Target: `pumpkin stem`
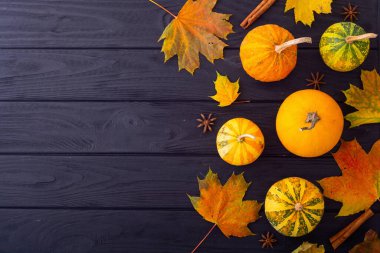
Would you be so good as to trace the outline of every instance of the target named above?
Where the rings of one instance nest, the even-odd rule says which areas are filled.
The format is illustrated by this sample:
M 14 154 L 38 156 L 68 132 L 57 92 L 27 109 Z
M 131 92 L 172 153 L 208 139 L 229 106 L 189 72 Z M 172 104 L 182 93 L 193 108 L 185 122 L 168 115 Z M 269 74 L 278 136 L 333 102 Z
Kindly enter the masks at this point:
M 312 43 L 312 38 L 310 37 L 301 37 L 296 39 L 290 40 L 280 45 L 276 45 L 275 47 L 275 51 L 280 54 L 282 51 L 291 46 L 296 45 L 302 43 Z
M 156 2 L 152 0 L 147 0 L 149 1 L 157 6 L 168 13 L 169 14 L 175 18 L 177 18 L 177 16 L 175 15 L 167 9 L 161 5 Z
M 296 203 L 294 207 L 296 211 L 302 211 L 303 209 L 303 205 L 300 203 Z
M 366 39 L 369 39 L 376 38 L 378 35 L 374 33 L 368 33 L 364 34 L 356 36 L 347 36 L 345 40 L 346 40 L 346 42 L 350 44 L 355 41 Z
M 304 127 L 300 128 L 300 131 L 309 130 L 313 129 L 314 128 L 316 124 L 320 119 L 317 113 L 318 112 L 309 112 L 307 115 L 306 121 L 304 122 L 309 123 L 311 123 L 310 127 Z
M 242 142 L 244 138 L 250 138 L 254 140 L 255 138 L 256 140 L 256 137 L 250 134 L 243 134 L 239 136 L 238 136 L 237 140 L 240 142 Z

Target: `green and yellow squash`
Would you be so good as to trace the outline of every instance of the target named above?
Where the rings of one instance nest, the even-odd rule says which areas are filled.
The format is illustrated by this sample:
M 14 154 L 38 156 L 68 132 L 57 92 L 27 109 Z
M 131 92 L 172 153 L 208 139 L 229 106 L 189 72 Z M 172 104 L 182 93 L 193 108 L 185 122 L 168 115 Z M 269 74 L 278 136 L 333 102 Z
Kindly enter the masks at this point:
M 318 224 L 322 218 L 324 211 L 324 199 L 319 189 L 312 183 L 304 179 L 297 177 L 291 177 L 280 180 L 271 186 L 266 196 L 265 203 L 265 213 L 268 220 L 273 227 L 280 233 L 286 236 L 297 237 L 305 235 L 311 232 Z
M 322 58 L 326 65 L 332 69 L 337 71 L 344 72 L 350 71 L 360 66 L 364 61 L 369 53 L 370 45 L 369 38 L 375 38 L 378 36 L 373 33 L 366 33 L 364 29 L 356 24 L 351 22 L 340 22 L 332 25 L 324 32 L 321 38 L 319 47 Z

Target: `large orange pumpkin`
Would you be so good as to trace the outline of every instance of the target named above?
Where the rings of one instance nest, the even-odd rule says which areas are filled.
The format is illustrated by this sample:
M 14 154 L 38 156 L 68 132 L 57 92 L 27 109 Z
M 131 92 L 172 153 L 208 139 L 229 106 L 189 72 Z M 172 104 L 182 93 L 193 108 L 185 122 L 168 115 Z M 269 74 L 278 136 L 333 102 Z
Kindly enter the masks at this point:
M 257 80 L 264 82 L 270 82 L 282 80 L 287 77 L 296 65 L 297 59 L 297 44 L 306 42 L 311 44 L 311 38 L 309 37 L 294 39 L 293 35 L 287 30 L 277 25 L 271 24 L 256 27 L 247 34 L 242 42 L 240 49 L 240 56 L 244 70 L 252 77 Z
M 338 104 L 327 94 L 317 90 L 308 89 L 295 92 L 287 97 L 280 107 L 276 120 L 276 128 L 279 139 L 286 149 L 292 153 L 302 157 L 315 157 L 320 156 L 328 152 L 336 145 L 340 138 L 343 130 L 344 121 L 342 112 Z
M 260 129 L 256 124 L 249 120 L 244 118 L 235 118 L 226 122 L 220 129 L 217 135 L 216 143 L 218 152 L 221 158 L 228 163 L 232 165 L 240 166 L 249 164 L 255 161 L 261 154 L 264 148 L 264 137 Z

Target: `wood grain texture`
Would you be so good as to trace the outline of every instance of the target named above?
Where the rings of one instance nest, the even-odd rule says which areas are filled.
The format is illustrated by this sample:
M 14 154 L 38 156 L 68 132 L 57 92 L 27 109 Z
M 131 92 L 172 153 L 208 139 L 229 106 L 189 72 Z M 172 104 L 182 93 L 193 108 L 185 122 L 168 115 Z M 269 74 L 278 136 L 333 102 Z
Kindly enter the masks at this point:
M 190 252 L 212 225 L 204 220 L 194 211 L 181 211 L 121 210 L 112 211 L 70 210 L 27 210 L 9 209 L 0 211 L 0 252 L 25 253 L 35 252 L 44 253 L 97 253 L 101 252 L 114 253 L 134 252 L 139 253 L 167 253 Z M 336 218 L 334 213 L 325 213 L 322 221 L 317 230 L 302 238 L 288 238 L 275 234 L 278 240 L 273 252 L 289 253 L 305 240 L 312 242 L 319 242 L 324 244 L 328 252 L 333 252 L 327 240 L 328 234 L 336 232 L 354 217 Z M 228 253 L 265 252 L 258 241 L 259 236 L 252 236 L 244 238 L 225 238 L 216 228 L 198 252 L 217 253 Z M 340 253 L 347 252 L 354 244 L 363 240 L 364 233 L 370 228 L 378 228 L 380 224 L 378 213 L 359 229 L 349 241 L 335 252 Z M 263 217 L 249 227 L 257 234 L 273 231 L 266 219 Z
M 329 176 L 340 175 L 340 170 L 330 155 L 314 159 L 301 159 L 290 154 L 279 144 L 274 125 L 276 113 L 281 101 L 292 92 L 305 88 L 305 80 L 311 72 L 323 72 L 327 83 L 322 89 L 339 101 L 345 113 L 355 110 L 343 104 L 344 98 L 340 90 L 348 88 L 349 83 L 360 86 L 360 69 L 347 73 L 333 72 L 324 65 L 317 49 L 320 36 L 329 25 L 342 20 L 341 12 L 348 0 L 334 0 L 332 15 L 317 15 L 312 28 L 294 22 L 293 10 L 283 15 L 285 1 L 279 1 L 251 27 L 273 22 L 289 29 L 296 37 L 311 36 L 315 42 L 311 45 L 300 45 L 297 68 L 285 81 L 269 84 L 261 84 L 248 77 L 241 68 L 238 48 L 246 32 L 239 27 L 240 22 L 261 0 L 218 1 L 216 11 L 233 14 L 231 20 L 236 30 L 229 38 L 224 60 L 217 60 L 214 66 L 201 57 L 201 68 L 194 76 L 178 71 L 176 56 L 165 64 L 157 39 L 172 18 L 146 0 L 34 0 L 0 0 L 0 253 L 11 253 L 104 253 L 122 252 L 153 253 L 189 252 L 210 228 L 211 224 L 205 221 L 192 208 L 185 193 L 198 195 L 196 176 L 203 177 L 210 166 L 225 181 L 233 171 L 244 172 L 247 179 L 254 182 L 247 193 L 247 198 L 263 201 L 267 190 L 272 183 L 284 177 L 299 176 L 314 181 Z M 266 138 L 266 148 L 262 157 L 253 164 L 239 168 L 228 165 L 218 157 L 215 146 L 215 133 L 231 117 L 246 116 L 260 125 Z M 342 204 L 326 199 L 326 213 L 321 223 L 313 233 L 300 239 L 291 239 L 275 234 L 279 242 L 273 252 L 289 253 L 303 241 L 324 243 L 328 252 L 332 252 L 327 239 L 358 216 L 334 218 Z M 216 229 L 198 252 L 217 253 L 233 253 L 263 252 L 257 237 L 227 239 Z M 250 99 L 252 103 L 220 108 L 207 97 L 215 93 L 213 85 L 216 70 L 235 80 L 240 76 L 242 96 L 238 99 Z M 360 17 L 358 23 L 369 32 L 379 32 L 380 3 L 376 0 L 350 2 L 359 5 Z M 346 124 L 344 139 L 357 138 L 367 151 L 380 135 L 380 128 L 374 124 L 348 129 Z M 376 215 L 362 226 L 337 252 L 344 252 L 362 240 L 365 230 L 380 228 L 379 203 L 373 207 Z M 214 133 L 203 135 L 195 120 L 201 112 L 214 112 L 218 118 Z M 361 68 L 372 69 L 380 66 L 379 40 L 372 40 L 370 56 Z M 262 218 L 250 227 L 258 234 L 273 230 L 261 211 Z M 185 1 L 158 0 L 175 13 Z
M 171 21 L 171 16 L 147 1 L 135 0 L 122 1 L 118 0 L 105 1 L 91 0 L 76 1 L 68 0 L 61 1 L 49 0 L 41 1 L 11 0 L 2 0 L 0 4 L 0 48 L 20 48 L 25 47 L 39 48 L 43 47 L 48 48 L 90 47 L 97 48 L 102 47 L 115 48 L 119 47 L 138 48 L 144 47 L 155 48 L 160 46 L 157 41 L 166 25 Z M 291 31 L 296 36 L 311 36 L 315 44 L 306 47 L 317 47 L 321 33 L 330 25 L 343 20 L 341 13 L 343 6 L 348 5 L 346 0 L 335 0 L 332 6 L 334 12 L 329 15 L 316 15 L 316 20 L 311 29 L 303 24 L 295 24 L 293 11 L 283 14 L 285 1 L 279 1 L 253 25 L 256 26 L 269 23 L 280 24 Z M 231 21 L 234 26 L 235 33 L 229 36 L 228 44 L 235 48 L 239 46 L 247 31 L 243 30 L 239 25 L 244 18 L 260 1 L 242 0 L 237 4 L 233 1 L 219 1 L 215 11 L 232 14 Z M 377 24 L 373 19 L 377 17 L 376 0 L 367 0 L 365 5 L 359 0 L 352 0 L 352 4 L 359 4 L 361 14 L 358 24 L 364 27 L 367 31 L 372 32 L 377 31 Z M 185 1 L 177 1 L 163 0 L 159 2 L 175 13 L 177 13 Z M 374 41 L 371 46 L 378 47 Z
M 334 175 L 340 175 L 340 171 L 333 158 L 319 158 L 312 161 L 300 158 L 271 158 L 263 157 L 253 164 L 239 168 L 231 166 L 215 156 L 164 156 L 0 156 L 0 207 L 19 207 L 70 208 L 75 207 L 98 208 L 192 208 L 186 194 L 198 195 L 197 177 L 203 178 L 207 173 L 209 167 L 220 175 L 221 180 L 225 182 L 232 172 L 239 173 L 243 172 L 247 181 L 254 181 L 247 194 L 247 198 L 253 198 L 263 202 L 265 198 L 266 192 L 273 183 L 285 177 L 296 176 L 303 177 L 313 181 Z M 337 212 L 341 204 L 329 200 L 326 209 Z
M 212 101 L 208 96 L 214 95 L 215 91 L 213 82 L 216 78 L 216 71 L 229 76 L 233 81 L 240 77 L 241 93 L 239 99 L 257 101 L 280 101 L 296 90 L 307 88 L 305 79 L 310 78 L 310 72 L 320 72 L 325 74 L 324 80 L 327 84 L 322 86 L 322 90 L 331 95 L 339 101 L 344 101 L 344 96 L 341 90 L 347 89 L 350 83 L 360 86 L 360 69 L 372 69 L 379 64 L 376 50 L 371 51 L 368 58 L 361 67 L 351 72 L 345 73 L 334 72 L 324 64 L 317 50 L 299 50 L 298 65 L 288 78 L 282 81 L 273 83 L 263 83 L 256 81 L 247 75 L 242 68 L 238 50 L 227 50 L 225 59 L 216 61 L 214 66 L 203 59 L 201 68 L 192 76 L 185 71 L 178 72 L 177 62 L 174 58 L 164 65 L 162 53 L 157 50 L 2 50 L 0 60 L 0 100 L 16 100 L 20 101 L 43 100 L 106 100 L 141 101 Z
M 74 102 L 70 103 L 60 102 L 0 102 L 0 153 L 144 153 L 211 154 L 216 156 L 215 136 L 217 131 L 204 135 L 196 126 L 199 113 L 214 112 L 218 119 L 215 130 L 219 129 L 223 123 L 234 117 L 245 117 L 254 121 L 262 128 L 266 141 L 266 145 L 263 155 L 268 156 L 290 155 L 282 146 L 277 137 L 274 125 L 279 103 L 254 103 L 237 105 L 226 108 L 218 108 L 214 103 L 198 102 L 189 103 L 183 102 L 172 103 L 162 102 L 116 102 L 112 103 L 98 102 Z M 342 138 L 349 140 L 356 137 L 364 147 L 369 148 L 379 136 L 380 128 L 375 124 L 363 126 L 351 129 L 346 128 Z M 353 110 L 347 106 L 342 105 L 344 113 Z

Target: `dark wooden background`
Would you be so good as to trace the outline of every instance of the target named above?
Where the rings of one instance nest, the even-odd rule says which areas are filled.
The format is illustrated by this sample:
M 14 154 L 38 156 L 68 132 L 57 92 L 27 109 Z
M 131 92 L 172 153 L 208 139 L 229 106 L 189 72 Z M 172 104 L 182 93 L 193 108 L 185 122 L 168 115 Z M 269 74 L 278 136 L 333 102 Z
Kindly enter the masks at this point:
M 224 60 L 217 60 L 214 66 L 202 58 L 201 68 L 193 77 L 185 71 L 178 72 L 176 58 L 165 64 L 157 40 L 172 17 L 145 0 L 32 0 L 0 0 L 0 252 L 12 253 L 153 252 L 190 252 L 212 225 L 201 218 L 192 208 L 185 193 L 198 194 L 196 177 L 205 175 L 210 165 L 225 181 L 232 172 L 245 172 L 246 179 L 254 181 L 245 198 L 263 201 L 268 187 L 277 180 L 289 176 L 301 176 L 313 181 L 328 176 L 339 175 L 340 171 L 330 154 L 313 160 L 298 158 L 288 153 L 280 144 L 274 129 L 276 112 L 282 100 L 292 92 L 305 88 L 305 80 L 311 72 L 324 72 L 327 84 L 321 88 L 339 101 L 345 114 L 354 110 L 344 104 L 344 97 L 340 90 L 348 88 L 349 83 L 361 86 L 360 69 L 347 73 L 333 72 L 323 64 L 317 48 L 321 33 L 330 25 L 343 19 L 340 13 L 349 0 L 334 0 L 332 15 L 317 15 L 311 29 L 301 24 L 294 24 L 293 11 L 283 14 L 285 0 L 278 1 L 254 26 L 273 22 L 287 28 L 296 36 L 313 36 L 313 45 L 300 45 L 297 67 L 287 79 L 279 83 L 261 84 L 248 77 L 242 69 L 238 54 L 240 42 L 246 33 L 238 25 L 259 0 L 219 1 L 215 10 L 231 14 L 235 32 L 229 38 Z M 215 146 L 215 132 L 205 135 L 197 128 L 195 119 L 202 113 L 216 113 L 217 121 L 216 130 L 228 119 L 241 116 L 251 119 L 260 125 L 266 137 L 266 148 L 261 158 L 253 164 L 242 168 L 232 168 L 218 157 Z M 326 199 L 326 212 L 320 225 L 310 235 L 297 239 L 286 238 L 275 233 L 279 241 L 274 250 L 261 250 L 258 236 L 227 239 L 216 229 L 198 252 L 290 252 L 305 240 L 326 244 L 327 252 L 332 252 L 327 238 L 340 230 L 357 216 L 335 218 L 341 204 Z M 241 99 L 251 99 L 252 103 L 220 108 L 208 96 L 213 95 L 216 70 L 232 79 L 241 78 Z M 379 32 L 380 5 L 377 0 L 351 0 L 353 4 L 359 4 L 360 19 L 357 23 L 370 32 Z M 344 139 L 348 140 L 356 137 L 367 151 L 380 136 L 380 125 L 367 125 L 352 129 L 346 124 Z M 371 228 L 380 230 L 379 206 L 375 216 L 363 226 L 337 252 L 344 252 L 363 239 L 364 232 Z M 362 68 L 367 69 L 379 68 L 379 42 L 374 39 L 370 53 Z M 258 234 L 273 230 L 263 217 L 249 227 Z M 177 13 L 186 0 L 159 0 L 162 5 Z

